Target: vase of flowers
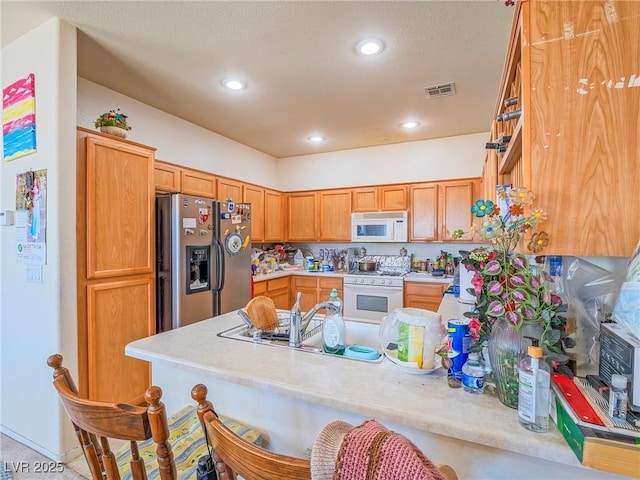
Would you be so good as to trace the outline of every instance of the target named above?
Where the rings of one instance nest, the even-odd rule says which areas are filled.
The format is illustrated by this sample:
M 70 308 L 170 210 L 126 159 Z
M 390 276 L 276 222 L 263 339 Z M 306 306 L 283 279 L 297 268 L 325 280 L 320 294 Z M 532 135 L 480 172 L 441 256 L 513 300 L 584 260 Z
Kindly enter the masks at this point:
M 564 353 L 565 342 L 568 338 L 564 332 L 566 319 L 558 314 L 566 310 L 559 296 L 551 294 L 545 283 L 544 275 L 531 266 L 526 256 L 516 251 L 525 234 L 529 233 L 547 218 L 543 209 L 533 207 L 534 193 L 523 188 L 500 187 L 497 193 L 505 211 L 489 200 L 478 200 L 470 209 L 481 224 L 471 227 L 492 247 L 479 247 L 470 252 L 461 251 L 463 267 L 473 271 L 471 294 L 476 298 L 474 311 L 464 314 L 470 318 L 471 351 L 484 351 L 488 355 L 498 396 L 502 404 L 517 409 L 518 391 L 517 363 L 526 353 L 526 348 L 534 342 L 542 345 L 546 361 L 556 367 L 567 363 L 568 358 Z M 527 246 L 530 252 L 539 253 L 549 240 L 545 232 L 532 234 Z M 463 232 L 457 231 L 454 236 L 461 236 Z
M 128 131 L 132 129 L 132 127 L 128 125 L 127 118 L 129 118 L 117 109 L 104 113 L 97 118 L 94 123 L 94 126 L 100 130 L 101 132 L 116 136 L 123 138 L 126 138 Z

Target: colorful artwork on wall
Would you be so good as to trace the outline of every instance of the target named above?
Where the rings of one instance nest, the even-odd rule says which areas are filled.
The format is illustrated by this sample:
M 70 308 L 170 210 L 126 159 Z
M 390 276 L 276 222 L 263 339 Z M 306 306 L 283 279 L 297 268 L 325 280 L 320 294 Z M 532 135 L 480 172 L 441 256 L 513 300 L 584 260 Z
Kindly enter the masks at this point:
M 40 170 L 24 172 L 16 175 L 16 247 L 17 263 L 36 265 L 46 265 L 46 241 L 47 219 L 47 169 Z
M 30 74 L 3 89 L 3 111 L 2 115 L 3 133 L 3 149 L 5 161 L 10 161 L 36 152 L 36 128 L 35 105 L 35 81 L 34 74 Z

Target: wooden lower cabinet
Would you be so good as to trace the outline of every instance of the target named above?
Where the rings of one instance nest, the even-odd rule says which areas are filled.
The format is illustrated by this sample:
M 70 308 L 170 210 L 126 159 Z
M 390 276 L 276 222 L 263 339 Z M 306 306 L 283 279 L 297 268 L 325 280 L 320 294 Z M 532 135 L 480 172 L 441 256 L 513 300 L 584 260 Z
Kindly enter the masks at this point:
M 277 309 L 289 310 L 291 308 L 290 299 L 290 280 L 288 276 L 280 278 L 256 282 L 254 285 L 254 296 L 266 296 L 272 299 Z
M 437 312 L 443 297 L 444 292 L 450 284 L 446 283 L 416 282 L 405 281 L 404 286 L 404 307 L 415 307 Z
M 339 297 L 343 299 L 343 282 L 342 278 L 336 277 L 325 277 L 299 276 L 295 275 L 291 277 L 291 306 L 295 301 L 298 292 L 302 293 L 300 308 L 303 313 L 310 310 L 313 306 L 329 297 L 330 293 L 333 288 L 337 288 Z
M 109 282 L 104 281 L 87 285 L 88 367 L 88 389 L 90 398 L 105 401 L 121 401 L 130 399 L 141 394 L 150 383 L 150 365 L 146 362 L 123 355 L 127 343 L 152 335 L 154 322 L 153 313 L 154 284 L 152 275 L 143 277 Z

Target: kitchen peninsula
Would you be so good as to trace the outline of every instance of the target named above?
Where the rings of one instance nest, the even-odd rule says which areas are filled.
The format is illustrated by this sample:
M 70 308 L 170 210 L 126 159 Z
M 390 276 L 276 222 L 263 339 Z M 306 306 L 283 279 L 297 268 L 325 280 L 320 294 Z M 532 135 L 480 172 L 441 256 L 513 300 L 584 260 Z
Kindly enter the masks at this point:
M 126 348 L 126 355 L 151 362 L 153 383 L 162 387 L 164 401 L 170 413 L 194 401 L 189 397 L 192 386 L 201 382 L 208 386 L 210 399 L 218 411 L 265 432 L 268 449 L 300 457 L 312 445 L 316 434 L 325 424 L 337 419 L 356 425 L 369 418 L 375 418 L 389 428 L 407 436 L 437 463 L 447 463 L 454 467 L 460 479 L 587 479 L 592 480 L 625 478 L 581 466 L 560 433 L 553 426 L 547 434 L 536 434 L 519 427 L 516 411 L 501 405 L 497 398 L 486 395 L 477 397 L 447 386 L 446 373 L 443 369 L 424 375 L 407 374 L 387 359 L 378 364 L 223 338 L 217 334 L 242 323 L 236 312 L 231 313 L 130 343 Z M 461 305 L 450 295 L 446 295 L 439 311 L 444 321 L 461 315 L 467 305 Z

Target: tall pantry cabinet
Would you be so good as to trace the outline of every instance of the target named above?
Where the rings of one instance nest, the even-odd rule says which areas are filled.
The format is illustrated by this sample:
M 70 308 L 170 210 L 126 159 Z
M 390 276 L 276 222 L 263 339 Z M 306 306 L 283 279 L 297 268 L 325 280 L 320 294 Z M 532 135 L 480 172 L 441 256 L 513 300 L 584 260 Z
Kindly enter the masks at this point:
M 79 127 L 77 132 L 77 263 L 79 390 L 90 398 L 106 401 L 125 401 L 141 394 L 150 384 L 149 363 L 125 356 L 124 349 L 129 342 L 155 333 L 154 280 L 154 149 L 140 144 L 84 129 Z

